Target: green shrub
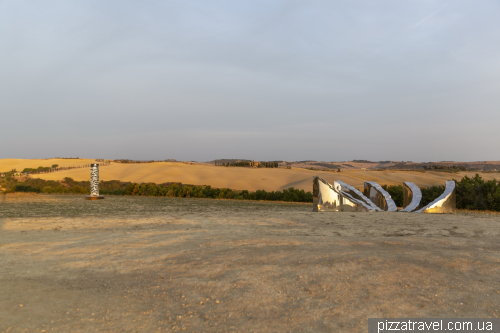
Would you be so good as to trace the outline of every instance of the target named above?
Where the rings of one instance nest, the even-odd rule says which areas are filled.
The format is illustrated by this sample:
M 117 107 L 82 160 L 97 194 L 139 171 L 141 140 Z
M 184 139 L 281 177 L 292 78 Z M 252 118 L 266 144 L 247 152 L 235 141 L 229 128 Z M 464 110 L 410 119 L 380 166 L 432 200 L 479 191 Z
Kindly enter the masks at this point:
M 403 207 L 404 202 L 403 197 L 403 186 L 401 185 L 393 185 L 389 186 L 386 185 L 382 186 L 391 196 L 391 197 L 394 201 L 397 207 Z
M 491 210 L 500 211 L 500 181 L 494 180 L 484 181 L 477 173 L 473 179 L 466 176 L 462 178 L 461 182 L 456 182 L 457 208 L 473 210 Z
M 42 191 L 38 188 L 34 188 L 28 185 L 18 184 L 13 187 L 11 191 L 14 192 L 30 192 L 39 193 Z

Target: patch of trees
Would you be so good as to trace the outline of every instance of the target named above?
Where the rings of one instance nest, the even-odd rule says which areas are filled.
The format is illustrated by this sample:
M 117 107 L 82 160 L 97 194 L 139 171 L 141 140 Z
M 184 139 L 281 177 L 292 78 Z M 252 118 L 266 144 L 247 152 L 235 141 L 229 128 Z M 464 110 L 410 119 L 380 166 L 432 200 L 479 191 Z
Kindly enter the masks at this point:
M 8 179 L 11 177 L 13 176 L 11 175 L 18 173 L 16 169 L 15 168 L 10 171 L 4 173 L 5 178 Z
M 440 165 L 432 165 L 428 166 L 424 164 L 422 168 L 425 170 L 440 171 L 450 172 L 467 171 L 467 167 L 462 165 L 454 165 L 450 166 Z
M 124 195 L 154 196 L 175 197 L 209 198 L 218 199 L 253 200 L 281 201 L 300 202 L 312 202 L 313 197 L 311 192 L 306 192 L 302 190 L 291 188 L 280 191 L 274 191 L 268 192 L 264 190 L 259 190 L 252 192 L 245 190 L 234 190 L 227 188 L 213 188 L 210 186 L 185 185 L 180 183 L 164 184 L 145 183 L 141 184 L 133 183 L 129 183 L 123 191 Z M 105 194 L 103 190 L 101 193 Z
M 95 159 L 96 162 L 105 163 L 109 164 L 111 161 L 112 160 L 99 159 Z
M 456 187 L 457 199 L 457 208 L 473 210 L 491 210 L 500 211 L 500 181 L 494 180 L 485 181 L 477 173 L 476 176 L 472 178 L 465 176 L 460 182 L 456 182 L 457 188 Z
M 147 196 L 199 198 L 229 199 L 244 200 L 257 200 L 276 201 L 299 202 L 313 202 L 312 192 L 290 188 L 280 191 L 271 191 L 259 190 L 252 192 L 245 190 L 234 190 L 227 188 L 214 188 L 207 186 L 188 185 L 180 183 L 166 183 L 162 184 L 148 183 L 135 183 L 113 180 L 99 182 L 99 192 L 103 195 L 124 195 Z M 7 193 L 12 192 L 60 193 L 90 194 L 90 182 L 86 181 L 78 182 L 66 176 L 63 181 L 59 182 L 49 180 L 37 179 L 31 179 L 21 182 L 13 178 L 6 182 Z
M 390 166 L 385 167 L 388 169 L 405 170 L 411 170 L 422 169 L 422 166 L 420 165 L 407 165 L 406 162 L 400 162 Z
M 407 164 L 407 162 L 400 162 L 390 166 L 386 167 L 387 169 L 408 170 L 432 171 L 442 172 L 455 173 L 461 171 L 468 171 L 472 170 L 465 165 L 451 165 L 429 164 L 430 163 L 424 164 L 419 163 L 411 164 Z
M 26 168 L 21 172 L 26 173 L 34 173 L 43 172 L 47 172 L 51 171 L 52 167 L 45 167 L 39 166 L 39 167 L 35 169 L 36 168 Z
M 144 163 L 148 163 L 161 162 L 163 161 L 150 160 L 143 161 L 141 160 L 120 159 L 116 159 L 118 160 L 113 160 L 113 162 L 118 163 L 138 163 L 136 164 Z M 104 161 L 107 163 L 110 163 L 110 161 L 108 160 Z
M 352 160 L 352 162 L 361 163 L 376 163 L 378 162 L 374 162 L 369 160 Z
M 42 191 L 38 188 L 35 188 L 28 185 L 21 184 L 15 185 L 11 192 L 30 192 L 39 193 Z
M 244 160 L 246 161 L 242 161 L 228 162 L 230 161 L 225 162 L 219 161 L 215 161 L 215 165 L 217 166 L 236 167 L 252 167 L 258 164 L 253 161 L 248 161 Z
M 280 161 L 273 161 L 267 162 L 265 161 L 257 162 L 246 160 L 236 160 L 238 161 L 230 160 L 217 160 L 215 161 L 214 162 L 215 166 L 237 167 L 248 167 L 269 168 L 278 168 L 279 166 Z
M 323 163 L 317 162 L 319 163 L 315 163 L 312 165 L 319 166 L 330 169 L 339 169 L 343 166 L 335 164 Z
M 279 162 L 277 161 L 272 161 L 270 162 L 260 162 L 260 163 L 257 167 L 274 168 L 278 168 L 279 166 Z
M 71 178 L 67 177 L 62 181 L 45 180 L 34 178 L 29 178 L 22 182 L 14 178 L 7 178 L 4 183 L 6 189 L 5 193 L 16 192 L 23 192 L 46 193 L 50 194 L 53 193 L 58 193 L 62 194 L 65 193 L 86 194 L 90 193 L 90 181 L 77 182 Z

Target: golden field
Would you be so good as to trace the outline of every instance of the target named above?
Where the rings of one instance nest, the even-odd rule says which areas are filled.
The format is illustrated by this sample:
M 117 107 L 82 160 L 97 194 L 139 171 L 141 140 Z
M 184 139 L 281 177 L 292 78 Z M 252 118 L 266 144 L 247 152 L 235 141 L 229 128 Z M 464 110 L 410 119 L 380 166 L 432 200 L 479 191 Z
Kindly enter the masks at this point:
M 400 184 L 404 181 L 411 181 L 420 186 L 443 185 L 445 180 L 460 179 L 466 175 L 470 177 L 474 176 L 477 172 L 466 172 L 452 173 L 438 172 L 398 171 L 342 170 L 342 173 L 294 168 L 290 169 L 280 168 L 273 169 L 259 168 L 226 167 L 201 164 L 191 164 L 179 162 L 157 162 L 153 163 L 128 164 L 114 163 L 110 165 L 100 166 L 100 179 L 105 181 L 114 180 L 127 181 L 140 183 L 147 182 L 159 183 L 172 182 L 178 182 L 195 185 L 209 185 L 213 187 L 255 191 L 261 189 L 268 191 L 280 190 L 291 187 L 312 191 L 312 177 L 317 175 L 329 182 L 340 180 L 358 188 L 362 188 L 364 181 L 374 181 L 382 185 L 391 185 Z M 0 159 L 0 171 L 8 171 L 15 167 L 19 172 L 26 168 L 36 168 L 40 166 L 50 166 L 57 163 L 60 167 L 77 166 L 97 162 L 92 159 Z M 66 177 L 70 177 L 78 181 L 90 180 L 90 172 L 88 168 L 78 168 L 43 174 L 36 174 L 31 177 L 49 180 L 61 180 Z M 500 179 L 499 173 L 479 173 L 484 180 Z
M 26 168 L 37 168 L 41 166 L 44 167 L 50 167 L 56 163 L 59 167 L 66 167 L 83 165 L 92 163 L 96 163 L 94 159 L 70 159 L 52 158 L 50 159 L 0 159 L 0 172 L 6 172 L 15 169 L 19 172 Z

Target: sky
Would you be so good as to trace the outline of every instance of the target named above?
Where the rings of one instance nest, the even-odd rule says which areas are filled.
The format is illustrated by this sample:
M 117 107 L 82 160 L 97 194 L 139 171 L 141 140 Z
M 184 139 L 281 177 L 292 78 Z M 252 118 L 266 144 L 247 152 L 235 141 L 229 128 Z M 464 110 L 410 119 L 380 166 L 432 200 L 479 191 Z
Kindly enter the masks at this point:
M 469 161 L 500 160 L 500 2 L 490 0 L 474 1 L 393 0 L 305 1 L 170 1 L 41 1 L 0 0 L 0 158 L 84 157 L 89 158 L 159 160 L 170 159 L 200 161 L 229 158 L 261 160 L 299 160 L 342 161 L 351 159 L 422 161 Z

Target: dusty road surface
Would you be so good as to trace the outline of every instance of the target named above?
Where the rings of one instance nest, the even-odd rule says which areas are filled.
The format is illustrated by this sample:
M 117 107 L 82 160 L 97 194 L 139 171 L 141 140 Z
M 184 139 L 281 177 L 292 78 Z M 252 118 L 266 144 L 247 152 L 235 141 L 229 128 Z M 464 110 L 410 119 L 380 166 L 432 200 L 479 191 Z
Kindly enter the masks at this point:
M 100 201 L 84 201 L 82 196 L 0 195 L 0 332 L 148 332 L 173 331 L 200 332 L 366 332 L 368 317 L 500 317 L 500 214 L 479 214 L 431 215 L 404 213 L 312 213 L 311 205 L 195 199 L 132 197 L 108 197 Z

